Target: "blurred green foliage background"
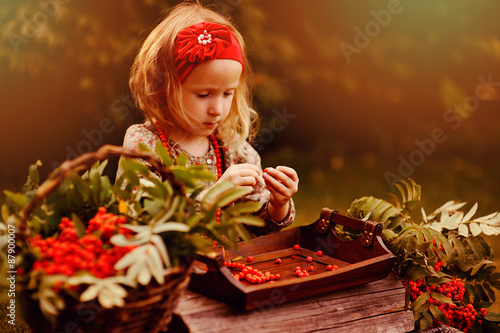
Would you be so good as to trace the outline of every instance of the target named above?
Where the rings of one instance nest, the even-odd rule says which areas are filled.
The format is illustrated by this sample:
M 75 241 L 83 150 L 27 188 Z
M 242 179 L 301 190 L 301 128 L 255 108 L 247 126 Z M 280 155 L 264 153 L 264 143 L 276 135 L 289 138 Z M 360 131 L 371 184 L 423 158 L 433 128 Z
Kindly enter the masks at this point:
M 313 223 L 324 206 L 344 212 L 355 198 L 370 195 L 380 196 L 391 190 L 389 179 L 410 176 L 423 187 L 423 203 L 428 213 L 452 198 L 479 204 L 478 216 L 500 210 L 500 121 L 500 38 L 499 3 L 493 0 L 464 1 L 426 0 L 307 1 L 295 0 L 205 0 L 201 2 L 233 18 L 246 40 L 254 73 L 255 106 L 263 117 L 257 144 L 265 166 L 290 165 L 299 172 L 301 188 L 295 198 L 298 224 Z M 130 0 L 0 0 L 0 97 L 1 103 L 0 159 L 0 189 L 20 190 L 30 164 L 42 159 L 45 174 L 64 160 L 107 144 L 121 144 L 126 127 L 143 120 L 131 101 L 128 86 L 128 73 L 140 43 L 166 10 L 181 1 L 155 0 L 134 1 Z M 490 238 L 498 253 L 500 245 Z

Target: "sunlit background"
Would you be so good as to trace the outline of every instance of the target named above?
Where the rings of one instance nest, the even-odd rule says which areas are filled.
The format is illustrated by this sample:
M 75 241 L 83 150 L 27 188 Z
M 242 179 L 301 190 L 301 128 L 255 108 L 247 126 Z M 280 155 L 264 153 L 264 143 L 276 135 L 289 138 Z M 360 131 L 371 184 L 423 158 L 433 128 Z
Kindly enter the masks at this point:
M 451 199 L 479 203 L 478 216 L 500 210 L 500 37 L 499 2 L 491 0 L 464 1 L 424 0 L 379 1 L 216 0 L 203 2 L 232 17 L 246 39 L 254 73 L 255 105 L 263 118 L 256 144 L 262 156 L 264 166 L 287 165 L 294 167 L 300 175 L 300 189 L 295 198 L 298 214 L 296 224 L 312 223 L 323 206 L 344 212 L 355 198 L 369 195 L 382 196 L 391 189 L 389 181 L 395 177 L 411 177 L 423 187 L 423 203 L 428 213 Z M 128 86 L 128 72 L 141 42 L 164 11 L 180 1 L 154 0 L 137 1 L 127 0 L 1 0 L 0 91 L 1 108 L 0 153 L 0 188 L 19 191 L 24 183 L 28 166 L 39 159 L 43 162 L 44 175 L 64 160 L 107 144 L 121 144 L 126 127 L 142 120 L 131 102 Z

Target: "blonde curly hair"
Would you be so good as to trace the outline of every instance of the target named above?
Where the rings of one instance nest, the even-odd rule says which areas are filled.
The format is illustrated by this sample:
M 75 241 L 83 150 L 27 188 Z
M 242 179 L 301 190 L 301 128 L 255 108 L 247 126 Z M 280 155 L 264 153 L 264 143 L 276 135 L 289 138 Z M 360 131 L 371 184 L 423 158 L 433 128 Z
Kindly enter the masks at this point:
M 246 54 L 244 39 L 231 21 L 214 11 L 203 6 L 198 1 L 189 1 L 176 6 L 171 10 L 151 32 L 143 43 L 135 59 L 131 69 L 129 84 L 135 103 L 145 117 L 152 122 L 157 121 L 168 130 L 174 128 L 190 128 L 191 124 L 189 114 L 183 105 L 181 84 L 174 65 L 174 42 L 179 32 L 189 26 L 202 22 L 209 22 L 221 24 L 227 26 L 236 37 L 240 45 L 244 64 L 239 83 L 234 95 L 231 109 L 227 118 L 217 129 L 217 135 L 225 141 L 232 140 L 238 151 L 245 140 L 251 141 L 255 136 L 258 119 L 257 112 L 251 107 L 251 94 L 249 86 L 250 68 Z

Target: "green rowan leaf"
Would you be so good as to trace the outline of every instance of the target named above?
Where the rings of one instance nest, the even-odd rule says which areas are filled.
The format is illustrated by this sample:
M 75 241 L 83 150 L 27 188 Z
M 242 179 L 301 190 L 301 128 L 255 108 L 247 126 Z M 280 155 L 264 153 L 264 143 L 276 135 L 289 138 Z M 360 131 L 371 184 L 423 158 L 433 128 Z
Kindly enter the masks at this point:
M 422 252 L 426 252 L 431 248 L 432 244 L 431 242 L 426 242 L 419 244 L 417 247 L 418 250 Z M 431 258 L 435 256 L 434 252 L 433 251 L 429 251 L 428 254 L 429 258 Z
M 430 296 L 434 299 L 442 303 L 444 303 L 452 305 L 454 304 L 452 300 L 444 295 L 436 292 L 431 292 Z
M 156 199 L 147 199 L 145 200 L 144 201 L 144 207 L 147 212 L 152 216 L 156 216 L 162 211 L 164 207 L 164 203 L 162 200 Z
M 493 303 L 489 301 L 481 301 L 477 302 L 475 301 L 471 304 L 473 304 L 474 308 L 489 308 Z
M 496 268 L 495 266 L 491 266 L 485 267 L 485 265 L 483 265 L 480 270 L 476 273 L 476 281 L 479 282 L 483 281 L 486 278 L 491 274 L 493 273 Z
M 351 205 L 347 212 L 347 215 L 353 217 L 362 219 L 370 213 L 370 220 L 374 222 L 384 223 L 388 221 L 390 218 L 399 214 L 399 210 L 386 201 L 372 197 L 364 197 L 354 201 Z
M 425 268 L 421 266 L 417 266 L 415 265 L 408 269 L 407 275 L 408 279 L 412 280 L 413 281 L 417 281 L 429 275 L 429 271 Z
M 247 242 L 251 241 L 252 237 L 251 235 L 245 227 L 241 225 L 238 224 L 234 226 L 238 235 L 242 240 Z
M 205 181 L 207 182 L 216 180 L 216 175 L 210 171 L 203 165 L 192 165 L 188 170 L 189 173 L 194 176 L 199 180 Z
M 150 169 L 145 165 L 135 160 L 129 159 L 123 159 L 122 162 L 122 168 L 144 176 L 148 176 L 150 172 Z
M 392 230 L 388 229 L 384 229 L 382 232 L 382 238 L 384 241 L 385 242 L 390 241 L 396 237 L 398 235 Z
M 195 188 L 198 187 L 199 181 L 199 180 L 183 168 L 179 168 L 178 166 L 173 166 L 172 169 L 172 174 L 173 172 L 175 178 L 180 182 L 191 188 Z
M 461 223 L 461 224 L 458 225 L 458 232 L 460 236 L 464 237 L 468 237 L 469 235 L 469 231 L 466 225 Z
M 495 292 L 487 282 L 483 283 L 483 287 L 487 294 L 489 298 L 492 302 L 494 302 L 496 301 L 496 297 Z
M 478 296 L 476 296 L 476 291 L 475 286 L 469 283 L 465 283 L 464 287 L 468 293 L 471 299 L 478 299 Z
M 475 284 L 476 295 L 477 295 L 479 299 L 477 300 L 475 298 L 475 302 L 476 301 L 489 301 L 489 298 L 484 289 L 482 285 L 480 284 Z
M 477 259 L 477 260 L 481 260 L 483 256 L 482 251 L 481 253 L 481 248 L 475 243 L 474 239 L 472 239 L 469 237 L 467 237 L 466 240 L 473 252 Z
M 433 321 L 432 317 L 430 313 L 426 311 L 423 316 L 421 320 L 421 324 L 420 327 L 422 330 L 426 330 L 428 328 L 432 327 L 433 323 Z
M 255 216 L 247 215 L 244 215 L 240 216 L 235 216 L 230 218 L 230 221 L 233 222 L 242 223 L 248 225 L 254 226 L 261 227 L 265 226 L 265 222 L 261 219 Z
M 389 229 L 394 230 L 402 225 L 405 220 L 403 217 L 399 216 L 396 216 L 390 220 L 389 223 L 386 224 L 385 228 Z
M 481 237 L 476 237 L 474 240 L 481 245 L 483 251 L 481 252 L 488 258 L 492 258 L 493 256 L 493 251 L 491 246 Z
M 476 202 L 467 214 L 463 217 L 462 221 L 465 222 L 470 221 L 476 212 L 478 207 L 478 203 Z
M 423 227 L 422 227 L 421 231 L 426 242 L 433 242 L 433 239 L 435 239 L 432 235 L 431 229 L 425 226 Z M 438 240 L 435 241 L 438 242 Z M 438 245 L 439 247 L 439 244 Z
M 478 223 L 472 222 L 469 225 L 469 226 L 471 233 L 474 237 L 479 235 L 481 233 L 481 229 Z
M 6 223 L 7 225 L 7 220 L 8 220 L 11 214 L 9 208 L 6 204 L 5 204 L 1 206 L 1 215 L 2 221 Z
M 416 244 L 417 246 L 427 241 L 424 240 L 424 236 L 421 229 L 420 230 L 416 230 L 415 235 L 417 242 Z
M 488 276 L 486 280 L 489 282 L 498 281 L 500 280 L 500 273 L 495 273 L 491 274 L 489 277 Z
M 156 151 L 162 161 L 164 165 L 169 166 L 167 167 L 172 166 L 173 162 L 167 150 L 161 141 L 158 141 L 156 145 Z
M 111 198 L 111 184 L 108 177 L 101 176 L 101 189 L 100 193 L 99 198 L 100 203 L 103 204 L 107 203 Z
M 434 318 L 435 318 L 440 322 L 446 325 L 449 325 L 449 321 L 445 314 L 435 305 L 434 304 L 430 304 L 429 307 L 429 309 Z
M 28 200 L 24 195 L 5 190 L 4 193 L 6 201 L 7 204 L 15 211 L 20 211 L 24 205 L 28 202 Z
M 73 226 L 77 234 L 78 238 L 79 238 L 83 237 L 86 233 L 86 227 L 85 225 L 76 214 L 72 214 L 71 217 L 72 222 L 73 220 Z
M 481 223 L 480 226 L 481 230 L 484 234 L 489 236 L 494 235 L 498 235 L 499 231 L 498 228 L 493 227 L 488 225 L 484 223 Z
M 402 207 L 405 202 L 406 202 L 406 198 L 405 191 L 400 183 L 393 183 L 394 187 L 398 190 L 402 200 L 401 201 L 399 206 Z M 404 184 L 406 183 L 404 182 L 403 182 Z
M 201 199 L 202 204 L 208 204 L 212 205 L 216 200 L 216 198 L 220 196 L 223 193 L 235 187 L 234 183 L 230 181 L 221 181 L 223 182 L 218 182 L 208 190 L 204 197 Z
M 500 313 L 496 313 L 494 312 L 488 311 L 485 317 L 484 318 L 489 321 L 494 322 L 500 322 Z
M 245 187 L 239 187 L 228 190 L 225 193 L 221 195 L 217 202 L 218 207 L 223 207 L 228 205 L 232 203 L 245 195 L 249 194 L 252 190 L 251 188 Z
M 189 160 L 189 159 L 187 155 L 183 153 L 182 153 L 178 155 L 176 162 L 177 165 L 184 166 L 184 168 Z
M 159 234 L 165 232 L 172 231 L 185 232 L 189 232 L 190 228 L 189 226 L 183 223 L 175 222 L 168 222 L 166 223 L 158 224 L 153 227 L 153 232 Z
M 429 294 L 425 292 L 418 296 L 416 300 L 411 303 L 411 308 L 413 309 L 417 309 L 419 308 L 427 302 L 429 298 Z
M 164 190 L 162 191 L 163 186 L 159 186 L 157 185 L 159 184 L 155 183 L 156 186 L 147 186 L 142 189 L 144 192 L 148 193 L 151 197 L 155 199 L 162 200 L 162 202 L 165 198 L 165 192 Z
M 464 263 L 465 263 L 466 256 L 465 255 L 465 250 L 462 243 L 461 242 L 458 238 L 452 238 L 451 241 L 455 250 L 457 251 L 458 257 L 459 262 Z
M 38 170 L 38 168 L 42 166 L 42 164 L 40 160 L 36 160 L 35 164 L 30 165 L 28 169 L 28 176 L 26 181 L 24 185 L 23 186 L 22 193 L 27 193 L 28 191 L 35 190 L 38 186 L 40 182 L 40 176 Z
M 224 209 L 225 213 L 231 216 L 243 214 L 253 213 L 260 209 L 262 207 L 260 203 L 251 201 L 240 203 L 239 203 Z

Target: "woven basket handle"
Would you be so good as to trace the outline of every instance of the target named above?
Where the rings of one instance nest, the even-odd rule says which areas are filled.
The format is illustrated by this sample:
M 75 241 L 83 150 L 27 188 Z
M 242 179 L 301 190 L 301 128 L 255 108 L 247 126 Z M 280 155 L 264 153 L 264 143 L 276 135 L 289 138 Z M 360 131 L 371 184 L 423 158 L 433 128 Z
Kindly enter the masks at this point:
M 90 168 L 96 161 L 104 160 L 111 157 L 122 156 L 132 158 L 139 158 L 144 160 L 150 164 L 152 168 L 160 173 L 162 179 L 170 181 L 175 191 L 184 194 L 184 190 L 180 184 L 176 181 L 171 171 L 163 166 L 159 159 L 153 153 L 144 151 L 128 149 L 121 146 L 105 145 L 96 151 L 83 154 L 73 159 L 63 162 L 60 167 L 51 172 L 48 177 L 35 192 L 33 198 L 21 209 L 21 220 L 16 232 L 25 243 L 29 236 L 27 221 L 30 215 L 41 201 L 55 191 L 65 179 L 71 175 Z

